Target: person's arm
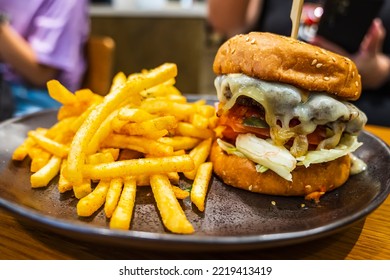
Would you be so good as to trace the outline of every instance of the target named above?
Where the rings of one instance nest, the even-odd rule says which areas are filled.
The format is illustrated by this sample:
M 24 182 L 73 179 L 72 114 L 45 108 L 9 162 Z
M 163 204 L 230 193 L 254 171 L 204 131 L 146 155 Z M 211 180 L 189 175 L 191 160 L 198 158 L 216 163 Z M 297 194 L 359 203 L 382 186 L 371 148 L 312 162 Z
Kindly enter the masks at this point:
M 339 46 L 323 38 L 318 36 L 314 38 L 312 43 L 329 50 L 351 58 L 355 63 L 362 78 L 362 86 L 366 89 L 377 89 L 386 83 L 390 78 L 390 57 L 382 52 L 383 41 L 386 35 L 386 31 L 384 28 L 380 19 L 375 19 L 361 44 L 358 52 L 354 54 L 349 54 Z
M 374 89 L 378 88 L 384 84 L 389 80 L 390 76 L 390 57 L 382 52 L 384 39 L 386 35 L 386 31 L 384 28 L 380 19 L 375 19 L 370 29 L 366 35 L 360 47 L 359 51 L 353 58 L 359 70 L 363 80 L 365 88 Z
M 239 33 L 246 32 L 250 29 L 257 19 L 259 15 L 262 8 L 263 0 L 208 0 L 208 20 L 212 28 L 217 32 L 224 35 L 230 37 Z
M 26 40 L 14 31 L 10 25 L 5 23 L 5 24 L 0 25 L 0 57 L 4 63 L 11 65 L 16 72 L 17 72 L 28 81 L 34 85 L 39 86 L 45 86 L 45 83 L 56 76 L 57 70 L 54 68 L 39 64 L 35 53 Z

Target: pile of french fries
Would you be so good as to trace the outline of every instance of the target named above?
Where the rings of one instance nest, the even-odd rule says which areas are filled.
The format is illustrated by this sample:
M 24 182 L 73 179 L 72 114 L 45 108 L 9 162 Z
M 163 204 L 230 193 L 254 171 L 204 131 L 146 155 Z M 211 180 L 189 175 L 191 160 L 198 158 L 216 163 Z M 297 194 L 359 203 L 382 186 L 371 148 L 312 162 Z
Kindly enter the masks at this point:
M 62 104 L 57 116 L 58 121 L 51 128 L 39 128 L 29 131 L 25 140 L 13 153 L 13 160 L 20 161 L 30 157 L 31 187 L 36 188 L 55 185 L 53 179 L 58 175 L 58 189 L 60 193 L 72 191 L 77 199 L 77 214 L 84 217 L 89 216 L 103 208 L 110 228 L 126 230 L 130 228 L 137 187 L 150 186 L 164 226 L 173 233 L 188 234 L 195 232 L 193 226 L 188 220 L 178 200 L 188 198 L 200 211 L 204 211 L 206 197 L 212 174 L 212 163 L 208 161 L 211 145 L 217 131 L 215 109 L 203 100 L 190 103 L 175 86 L 176 64 L 166 63 L 156 68 L 127 76 L 121 72 L 114 76 L 109 93 L 103 96 L 94 93 L 88 89 L 82 89 L 72 93 L 55 79 L 47 83 L 50 96 Z M 185 177 L 193 182 L 191 190 L 180 189 L 179 184 L 180 177 Z

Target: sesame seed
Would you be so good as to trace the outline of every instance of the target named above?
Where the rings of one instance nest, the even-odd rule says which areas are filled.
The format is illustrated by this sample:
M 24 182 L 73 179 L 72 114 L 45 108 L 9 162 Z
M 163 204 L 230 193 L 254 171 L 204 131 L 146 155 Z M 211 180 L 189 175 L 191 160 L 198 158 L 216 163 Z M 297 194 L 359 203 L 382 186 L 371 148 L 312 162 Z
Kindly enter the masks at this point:
M 251 38 L 247 37 L 244 39 L 248 42 L 250 39 Z
M 253 186 L 251 184 L 248 189 L 251 191 L 252 191 Z
M 251 44 L 255 44 L 256 40 L 254 39 L 252 39 L 251 42 Z
M 359 85 L 358 81 L 355 81 L 355 82 L 356 87 L 360 86 Z
M 355 74 L 354 70 L 352 73 L 352 78 L 354 78 Z
M 306 205 L 302 203 L 301 206 L 301 208 L 304 208 Z
M 275 201 L 271 201 L 271 204 L 275 206 L 276 204 L 276 202 Z
M 234 54 L 235 53 L 235 49 L 232 49 L 231 52 L 231 54 Z
M 330 58 L 335 62 L 336 62 L 336 59 L 333 57 Z
M 320 53 L 317 51 L 316 50 L 315 55 L 318 55 Z
M 317 65 L 316 63 L 316 68 L 319 68 L 323 66 L 323 64 L 322 63 L 318 63 Z
M 316 64 L 317 63 L 317 59 L 314 59 L 311 64 L 312 66 Z
M 331 79 L 328 77 L 324 77 L 324 78 L 325 81 L 329 81 Z

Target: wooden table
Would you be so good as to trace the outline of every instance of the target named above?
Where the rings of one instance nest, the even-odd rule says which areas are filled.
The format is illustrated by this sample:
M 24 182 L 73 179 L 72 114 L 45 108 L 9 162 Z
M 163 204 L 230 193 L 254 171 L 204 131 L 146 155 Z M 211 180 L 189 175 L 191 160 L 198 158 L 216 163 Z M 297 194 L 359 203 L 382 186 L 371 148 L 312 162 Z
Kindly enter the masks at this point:
M 102 244 L 93 244 L 71 239 L 38 229 L 29 224 L 18 220 L 4 210 L 0 209 L 0 259 L 276 259 L 335 259 L 390 259 L 390 196 L 382 205 L 365 219 L 340 232 L 328 237 L 305 243 L 286 247 L 263 250 L 213 253 L 198 252 L 171 252 L 145 251 L 137 249 L 107 247 Z M 390 128 L 367 126 L 367 130 L 380 137 L 390 145 Z

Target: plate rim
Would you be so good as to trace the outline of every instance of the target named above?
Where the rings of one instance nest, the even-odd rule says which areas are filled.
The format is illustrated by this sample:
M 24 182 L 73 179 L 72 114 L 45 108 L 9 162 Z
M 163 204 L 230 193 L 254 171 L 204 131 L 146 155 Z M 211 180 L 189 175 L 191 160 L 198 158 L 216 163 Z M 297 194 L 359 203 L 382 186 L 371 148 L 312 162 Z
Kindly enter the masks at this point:
M 390 191 L 390 183 L 368 203 L 365 207 L 351 215 L 321 226 L 305 230 L 280 233 L 262 234 L 255 234 L 235 236 L 195 235 L 182 235 L 168 232 L 162 233 L 151 232 L 132 230 L 117 230 L 95 226 L 86 223 L 84 224 L 75 223 L 70 220 L 56 218 L 24 205 L 10 201 L 0 196 L 0 206 L 11 213 L 28 222 L 34 222 L 39 226 L 60 234 L 70 237 L 67 233 L 72 233 L 77 235 L 76 239 L 81 239 L 85 241 L 100 240 L 104 240 L 109 243 L 118 244 L 147 249 L 151 246 L 150 250 L 157 248 L 161 250 L 170 249 L 168 250 L 204 251 L 246 249 L 261 249 L 286 245 L 291 245 L 316 239 L 341 231 L 362 220 L 379 207 L 388 198 Z M 57 110 L 46 110 L 23 116 L 10 119 L 0 123 L 0 129 L 5 125 L 43 114 L 53 114 Z M 390 147 L 380 138 L 368 131 L 364 130 L 361 133 L 371 138 L 377 142 L 390 154 Z M 139 240 L 151 242 L 149 246 L 137 244 Z M 181 245 L 172 247 L 173 243 Z

